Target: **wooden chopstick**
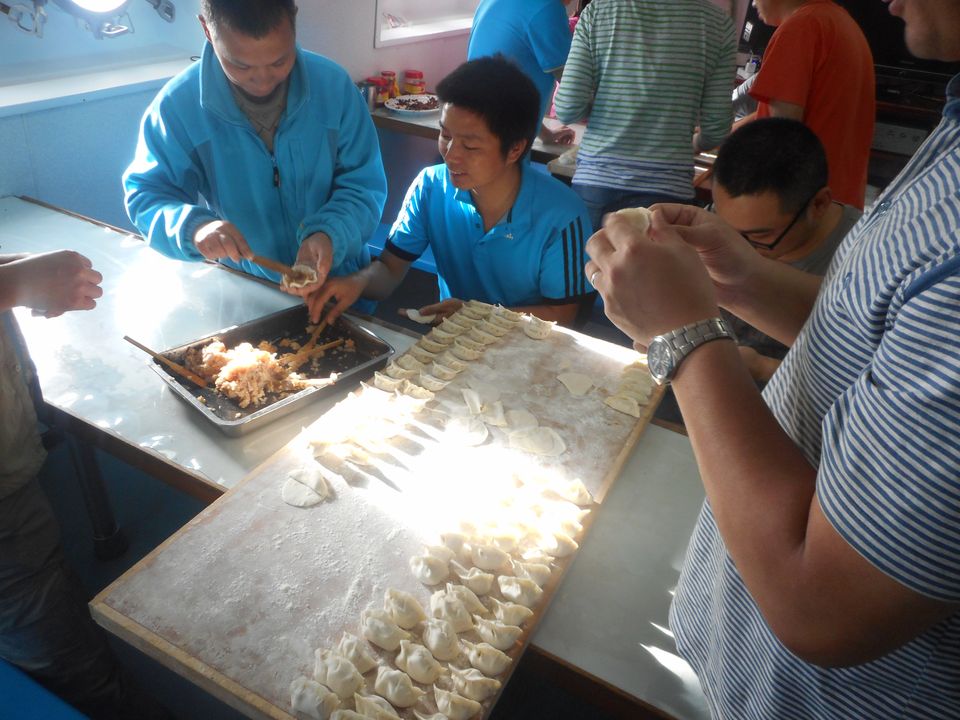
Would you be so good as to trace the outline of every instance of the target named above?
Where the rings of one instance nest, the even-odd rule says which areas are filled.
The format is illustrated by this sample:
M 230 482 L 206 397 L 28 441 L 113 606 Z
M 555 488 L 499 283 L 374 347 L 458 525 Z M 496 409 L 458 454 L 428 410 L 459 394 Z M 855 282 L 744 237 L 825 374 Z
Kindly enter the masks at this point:
M 292 267 L 266 257 L 257 255 L 253 255 L 250 259 L 252 262 L 270 270 L 277 272 L 285 276 L 294 277 L 295 273 Z
M 202 387 L 206 387 L 208 383 L 204 378 L 194 373 L 183 366 L 148 348 L 130 337 L 126 335 L 122 338 L 136 347 L 164 364 L 176 373 Z

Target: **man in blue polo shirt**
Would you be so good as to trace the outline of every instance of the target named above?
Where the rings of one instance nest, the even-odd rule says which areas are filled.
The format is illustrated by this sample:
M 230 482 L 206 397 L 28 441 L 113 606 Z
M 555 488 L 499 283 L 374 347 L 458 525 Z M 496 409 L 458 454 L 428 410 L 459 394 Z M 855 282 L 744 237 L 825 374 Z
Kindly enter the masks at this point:
M 530 312 L 542 318 L 572 325 L 581 306 L 588 306 L 595 295 L 584 274 L 584 249 L 590 225 L 584 204 L 570 188 L 552 177 L 538 173 L 521 161 L 529 149 L 536 131 L 538 102 L 531 80 L 503 56 L 480 58 L 463 64 L 439 83 L 436 89 L 442 103 L 439 145 L 444 164 L 424 169 L 414 181 L 379 260 L 347 277 L 331 277 L 322 289 L 307 298 L 313 319 L 318 319 L 327 300 L 337 299 L 327 318 L 330 322 L 360 296 L 380 300 L 390 295 L 403 279 L 411 263 L 430 247 L 437 263 L 440 303 L 419 309 L 422 314 L 436 315 L 438 321 L 456 311 L 464 300 L 476 299 Z
M 551 103 L 555 82 L 559 80 L 571 46 L 571 32 L 563 0 L 481 0 L 474 17 L 467 52 L 468 60 L 501 54 L 513 61 L 533 80 L 540 97 L 540 113 L 539 136 L 545 142 L 569 144 L 575 139 L 573 131 L 565 127 L 554 131 L 542 123 Z

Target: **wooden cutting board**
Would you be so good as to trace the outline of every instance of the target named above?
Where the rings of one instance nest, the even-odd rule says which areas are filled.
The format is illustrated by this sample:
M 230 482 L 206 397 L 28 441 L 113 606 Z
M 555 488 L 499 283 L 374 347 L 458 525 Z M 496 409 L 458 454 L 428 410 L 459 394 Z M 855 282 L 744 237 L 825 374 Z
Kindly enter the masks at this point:
M 316 648 L 334 648 L 344 629 L 360 636 L 360 613 L 369 606 L 382 607 L 384 591 L 391 587 L 413 593 L 427 610 L 432 590 L 414 579 L 407 561 L 476 508 L 458 506 L 456 487 L 475 493 L 478 486 L 503 493 L 503 474 L 522 474 L 532 467 L 560 478 L 580 478 L 600 503 L 660 400 L 658 389 L 638 419 L 605 407 L 602 400 L 616 389 L 623 368 L 639 358 L 634 351 L 571 331 L 557 329 L 545 340 L 532 340 L 516 329 L 491 347 L 435 399 L 431 407 L 458 402 L 462 388 L 478 382 L 499 388 L 505 409 L 524 407 L 561 435 L 568 449 L 558 458 L 538 458 L 510 448 L 503 431 L 493 427 L 490 439 L 479 447 L 456 446 L 414 427 L 388 452 L 375 455 L 368 464 L 341 464 L 332 480 L 333 499 L 308 509 L 290 507 L 281 500 L 280 489 L 289 472 L 314 465 L 312 441 L 329 430 L 329 416 L 321 418 L 94 599 L 91 610 L 100 624 L 251 717 L 289 718 L 289 684 L 299 675 L 311 675 Z M 573 556 L 559 560 L 520 642 L 507 653 L 517 661 Z M 556 379 L 559 372 L 587 373 L 595 385 L 584 397 L 575 397 Z M 378 652 L 381 661 L 391 665 L 394 653 Z M 373 673 L 367 675 L 367 692 L 373 692 Z M 435 412 L 417 414 L 427 423 Z M 592 511 L 584 521 L 586 534 L 593 516 Z M 494 702 L 485 702 L 484 717 Z

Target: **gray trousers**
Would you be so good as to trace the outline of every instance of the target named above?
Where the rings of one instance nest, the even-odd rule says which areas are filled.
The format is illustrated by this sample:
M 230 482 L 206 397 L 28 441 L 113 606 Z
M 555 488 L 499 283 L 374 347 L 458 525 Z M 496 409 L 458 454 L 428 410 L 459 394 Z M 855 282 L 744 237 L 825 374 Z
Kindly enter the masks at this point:
M 58 525 L 39 483 L 35 479 L 10 496 L 0 499 L 0 657 L 23 670 L 42 685 L 92 718 L 155 717 L 151 704 L 128 686 L 100 628 L 92 621 L 81 586 L 66 565 L 61 546 Z

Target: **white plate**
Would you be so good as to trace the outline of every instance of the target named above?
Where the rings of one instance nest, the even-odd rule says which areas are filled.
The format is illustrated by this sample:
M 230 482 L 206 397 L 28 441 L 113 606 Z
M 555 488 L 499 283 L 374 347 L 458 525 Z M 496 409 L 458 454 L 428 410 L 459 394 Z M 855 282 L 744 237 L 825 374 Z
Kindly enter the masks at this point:
M 403 115 L 429 115 L 439 112 L 440 108 L 437 96 L 432 94 L 409 94 L 390 99 L 385 102 L 385 107 L 392 112 Z M 426 102 L 432 99 L 437 100 L 437 106 L 429 109 L 422 109 L 414 107 L 402 107 L 401 102 Z

